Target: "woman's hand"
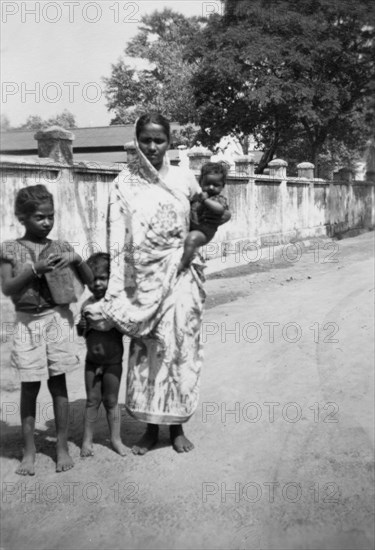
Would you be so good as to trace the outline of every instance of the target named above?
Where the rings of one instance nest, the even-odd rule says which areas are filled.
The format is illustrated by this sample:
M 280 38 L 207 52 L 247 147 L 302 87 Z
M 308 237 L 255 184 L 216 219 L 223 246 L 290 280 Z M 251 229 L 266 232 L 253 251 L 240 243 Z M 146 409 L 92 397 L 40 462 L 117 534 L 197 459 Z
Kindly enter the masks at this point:
M 86 315 L 84 314 L 82 314 L 79 322 L 77 325 L 77 332 L 79 336 L 81 336 L 85 337 L 88 331 L 89 325 L 88 320 L 87 322 Z
M 90 323 L 94 322 L 98 320 L 98 313 L 96 310 L 95 312 L 91 311 L 86 311 L 85 314 L 85 318 L 88 328 L 90 324 Z

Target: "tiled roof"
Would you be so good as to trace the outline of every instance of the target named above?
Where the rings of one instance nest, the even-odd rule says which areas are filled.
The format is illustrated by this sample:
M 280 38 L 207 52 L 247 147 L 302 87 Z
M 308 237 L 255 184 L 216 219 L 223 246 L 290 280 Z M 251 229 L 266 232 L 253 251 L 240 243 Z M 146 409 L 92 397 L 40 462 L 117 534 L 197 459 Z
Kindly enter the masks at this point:
M 132 141 L 134 134 L 134 124 L 127 125 L 116 125 L 101 127 L 73 128 L 71 130 L 75 137 L 73 144 L 73 153 L 76 149 L 85 148 L 121 147 L 127 142 Z M 35 131 L 25 131 L 15 130 L 1 133 L 0 151 L 7 151 L 32 150 L 37 150 L 37 143 L 34 137 Z M 170 123 L 172 132 L 180 126 L 176 123 Z
M 74 161 L 77 162 L 85 160 L 90 161 L 101 161 L 111 163 L 119 163 L 126 162 L 126 153 L 124 149 L 125 144 L 133 141 L 134 129 L 133 123 L 126 125 L 116 125 L 100 127 L 72 128 L 71 130 L 75 137 L 73 144 Z M 0 141 L 0 150 L 3 154 L 24 155 L 37 155 L 37 142 L 34 138 L 36 131 L 28 131 L 12 130 L 14 131 L 1 132 Z M 258 163 L 263 153 L 255 150 L 249 153 L 254 159 L 255 163 Z M 178 157 L 178 152 L 172 149 L 168 154 L 171 160 Z M 180 127 L 178 123 L 171 122 L 171 128 L 172 132 Z
M 25 131 L 11 131 L 7 132 L 1 132 L 0 137 L 0 150 L 3 151 L 22 150 L 37 149 L 37 142 L 32 138 L 35 132 Z

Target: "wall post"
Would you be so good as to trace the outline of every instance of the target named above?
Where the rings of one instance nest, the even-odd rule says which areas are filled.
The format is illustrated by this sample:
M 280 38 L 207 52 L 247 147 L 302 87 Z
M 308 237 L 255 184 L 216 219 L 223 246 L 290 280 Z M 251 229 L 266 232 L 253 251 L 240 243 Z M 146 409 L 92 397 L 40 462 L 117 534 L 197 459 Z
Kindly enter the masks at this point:
M 75 138 L 74 134 L 70 131 L 58 126 L 51 126 L 51 127 L 37 131 L 34 136 L 38 143 L 38 156 L 41 158 L 51 158 L 54 162 L 64 163 L 72 165 L 73 163 L 73 141 Z
M 314 170 L 315 166 L 313 163 L 307 162 L 303 162 L 297 165 L 297 167 L 298 178 L 314 179 Z
M 288 164 L 285 160 L 279 159 L 274 159 L 268 163 L 269 173 L 270 177 L 275 179 L 279 179 L 284 180 L 287 176 L 286 170 L 288 165 Z
M 188 152 L 189 161 L 189 165 L 190 169 L 194 171 L 199 172 L 201 168 L 205 163 L 210 161 L 212 154 L 210 150 L 206 148 L 202 147 L 196 147 Z
M 249 176 L 254 176 L 254 159 L 248 155 L 243 155 L 235 158 L 235 169 L 236 175 Z

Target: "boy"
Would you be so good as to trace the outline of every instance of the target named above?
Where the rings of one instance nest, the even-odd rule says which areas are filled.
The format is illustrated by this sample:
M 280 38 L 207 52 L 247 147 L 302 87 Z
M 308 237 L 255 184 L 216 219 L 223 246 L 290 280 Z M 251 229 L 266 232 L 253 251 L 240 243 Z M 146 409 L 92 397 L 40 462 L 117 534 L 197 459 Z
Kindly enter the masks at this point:
M 122 373 L 123 342 L 122 335 L 111 322 L 105 319 L 101 314 L 102 303 L 108 286 L 110 263 L 110 256 L 106 253 L 95 253 L 87 261 L 87 265 L 92 269 L 94 280 L 89 286 L 93 295 L 83 303 L 81 311 L 81 318 L 77 326 L 77 331 L 80 336 L 84 336 L 86 340 L 87 351 L 85 369 L 85 381 L 87 397 L 83 441 L 81 451 L 81 457 L 88 457 L 93 455 L 93 424 L 97 416 L 99 407 L 102 401 L 106 410 L 112 448 L 122 456 L 126 454 L 120 435 L 121 420 L 118 404 L 118 396 Z

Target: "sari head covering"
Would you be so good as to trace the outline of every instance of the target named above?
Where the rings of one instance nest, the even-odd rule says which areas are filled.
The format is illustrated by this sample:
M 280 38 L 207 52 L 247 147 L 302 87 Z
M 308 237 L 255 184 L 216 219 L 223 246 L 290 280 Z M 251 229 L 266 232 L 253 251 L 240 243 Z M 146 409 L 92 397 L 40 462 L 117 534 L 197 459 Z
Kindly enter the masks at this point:
M 158 424 L 179 424 L 186 421 L 193 413 L 197 405 L 200 373 L 202 358 L 200 335 L 204 297 L 202 282 L 202 262 L 198 257 L 189 269 L 177 276 L 177 268 L 182 256 L 184 241 L 189 229 L 190 200 L 200 189 L 193 173 L 188 170 L 169 166 L 166 154 L 159 172 L 154 168 L 142 152 L 135 137 L 136 156 L 113 182 L 110 198 L 109 226 L 111 262 L 110 279 L 103 307 L 104 316 L 111 320 L 119 331 L 132 337 L 129 352 L 126 405 L 131 414 L 142 421 Z

